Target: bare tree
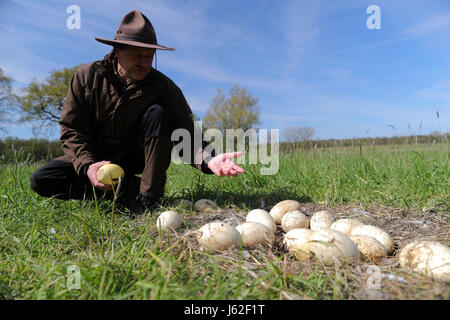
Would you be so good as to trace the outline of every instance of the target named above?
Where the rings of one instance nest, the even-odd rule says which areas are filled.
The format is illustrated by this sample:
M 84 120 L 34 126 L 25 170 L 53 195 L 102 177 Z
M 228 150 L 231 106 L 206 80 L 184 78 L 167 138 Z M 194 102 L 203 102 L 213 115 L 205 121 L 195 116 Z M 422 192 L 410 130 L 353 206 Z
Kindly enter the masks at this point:
M 283 134 L 284 139 L 292 145 L 292 149 L 294 150 L 304 146 L 305 141 L 311 140 L 311 139 L 315 134 L 315 129 L 307 126 L 301 127 L 293 126 L 289 126 L 284 129 Z
M 6 129 L 3 127 L 10 122 L 10 115 L 14 106 L 15 100 L 15 96 L 12 90 L 12 80 L 10 77 L 6 76 L 2 68 L 0 66 L 0 131 L 6 132 Z

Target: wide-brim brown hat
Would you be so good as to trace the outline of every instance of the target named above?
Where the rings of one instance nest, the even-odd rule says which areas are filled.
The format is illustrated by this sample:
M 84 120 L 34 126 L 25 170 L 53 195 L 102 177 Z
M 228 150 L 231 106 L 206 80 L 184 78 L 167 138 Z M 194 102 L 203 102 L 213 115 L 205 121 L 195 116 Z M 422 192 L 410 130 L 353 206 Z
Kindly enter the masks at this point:
M 110 45 L 121 44 L 135 46 L 139 47 L 173 51 L 175 48 L 158 45 L 155 31 L 149 19 L 138 10 L 133 10 L 125 15 L 121 22 L 119 27 L 115 35 L 114 40 L 98 38 L 94 38 L 99 42 Z

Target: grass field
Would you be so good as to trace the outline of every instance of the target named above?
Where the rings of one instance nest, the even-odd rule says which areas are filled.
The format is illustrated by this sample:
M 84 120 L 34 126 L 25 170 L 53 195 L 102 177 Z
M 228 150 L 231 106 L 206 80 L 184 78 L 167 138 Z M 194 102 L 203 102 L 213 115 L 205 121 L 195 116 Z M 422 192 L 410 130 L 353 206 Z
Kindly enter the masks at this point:
M 401 268 L 396 255 L 403 246 L 414 240 L 436 240 L 450 246 L 449 218 L 450 172 L 449 143 L 429 146 L 374 147 L 321 150 L 281 155 L 279 172 L 272 176 L 259 175 L 260 165 L 244 165 L 246 173 L 234 178 L 205 175 L 187 165 L 173 165 L 169 168 L 165 202 L 154 214 L 126 220 L 118 209 L 112 214 L 112 203 L 105 201 L 101 202 L 64 201 L 43 198 L 30 191 L 28 180 L 32 172 L 42 164 L 30 163 L 4 163 L 0 165 L 0 299 L 450 299 L 449 286 Z M 218 254 L 208 254 L 200 249 L 195 239 L 195 231 L 204 223 L 219 220 L 235 224 L 244 221 L 248 210 L 262 207 L 267 209 L 284 199 L 294 199 L 302 203 L 308 216 L 321 209 L 330 210 L 337 218 L 350 217 L 381 227 L 390 233 L 396 242 L 395 253 L 378 263 L 381 280 L 379 288 L 371 290 L 367 288 L 369 273 L 365 264 L 345 264 L 340 267 L 325 266 L 316 261 L 298 262 L 282 246 L 282 229 L 277 231 L 275 244 L 270 248 L 236 249 Z M 183 225 L 176 234 L 161 236 L 154 226 L 158 213 L 171 208 L 170 203 L 179 197 L 193 201 L 203 198 L 214 200 L 220 208 L 217 212 L 206 214 L 175 208 L 184 218 Z M 70 270 L 80 271 L 79 287 Z

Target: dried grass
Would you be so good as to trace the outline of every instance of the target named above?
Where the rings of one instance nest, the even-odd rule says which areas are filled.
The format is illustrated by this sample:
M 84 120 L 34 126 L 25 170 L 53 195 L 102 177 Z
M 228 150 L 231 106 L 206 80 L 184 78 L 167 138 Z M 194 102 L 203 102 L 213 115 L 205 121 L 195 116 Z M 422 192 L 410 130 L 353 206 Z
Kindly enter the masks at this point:
M 366 269 L 374 263 L 363 262 L 351 264 L 345 264 L 339 267 L 322 265 L 317 261 L 298 261 L 288 253 L 282 243 L 284 233 L 279 225 L 277 229 L 274 243 L 270 246 L 264 245 L 254 248 L 244 248 L 241 252 L 234 248 L 214 255 L 224 263 L 220 266 L 224 272 L 237 272 L 239 267 L 254 280 L 258 279 L 271 264 L 282 272 L 284 280 L 290 275 L 303 277 L 306 282 L 310 273 L 319 273 L 326 276 L 339 287 L 348 287 L 348 299 L 450 299 L 450 286 L 443 282 L 436 281 L 401 268 L 398 258 L 398 254 L 402 248 L 412 241 L 421 240 L 427 240 L 438 241 L 450 247 L 450 232 L 448 215 L 428 211 L 414 212 L 379 206 L 374 204 L 366 208 L 361 208 L 355 205 L 348 205 L 330 208 L 326 203 L 304 203 L 302 209 L 308 217 L 320 210 L 327 210 L 334 214 L 336 219 L 349 218 L 357 219 L 364 223 L 380 227 L 392 236 L 396 245 L 393 253 L 375 264 L 380 270 L 380 289 L 372 290 L 367 285 L 370 274 Z M 196 240 L 196 230 L 206 223 L 217 221 L 226 222 L 234 226 L 244 221 L 247 213 L 230 209 L 218 210 L 213 213 L 202 213 L 185 216 L 184 220 L 185 228 L 178 233 L 172 233 L 171 246 L 176 241 L 180 246 L 179 259 L 188 259 L 203 252 Z M 306 293 L 286 285 L 289 290 L 276 288 L 265 281 L 259 283 L 262 289 L 269 289 L 279 292 L 281 299 L 311 299 Z M 157 230 L 153 236 L 157 236 Z

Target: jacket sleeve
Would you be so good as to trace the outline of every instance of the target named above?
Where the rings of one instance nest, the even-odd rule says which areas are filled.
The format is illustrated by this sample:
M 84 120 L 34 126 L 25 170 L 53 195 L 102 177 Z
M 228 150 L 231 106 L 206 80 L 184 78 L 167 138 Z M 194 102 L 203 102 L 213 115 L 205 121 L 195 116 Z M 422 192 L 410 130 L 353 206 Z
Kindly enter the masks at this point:
M 62 110 L 59 123 L 60 123 L 61 133 L 60 139 L 64 153 L 69 157 L 79 175 L 83 175 L 83 170 L 85 166 L 97 161 L 94 156 L 95 152 L 94 148 L 93 139 L 92 111 L 90 110 L 89 105 L 85 99 L 85 90 L 81 75 L 78 69 L 71 81 L 71 82 L 65 102 Z
M 208 162 L 216 155 L 214 150 L 204 139 L 200 128 L 195 125 L 192 112 L 180 88 L 168 78 L 166 91 L 165 99 L 170 109 L 175 115 L 174 124 L 175 122 L 175 129 L 185 129 L 189 132 L 190 140 L 190 165 L 198 169 L 207 174 L 214 174 L 207 166 Z

